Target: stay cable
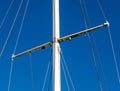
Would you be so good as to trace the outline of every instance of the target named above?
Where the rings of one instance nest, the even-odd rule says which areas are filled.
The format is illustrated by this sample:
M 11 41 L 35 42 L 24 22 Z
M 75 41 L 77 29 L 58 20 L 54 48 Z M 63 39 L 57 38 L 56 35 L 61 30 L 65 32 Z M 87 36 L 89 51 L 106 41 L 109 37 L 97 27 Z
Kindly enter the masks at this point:
M 8 13 L 9 13 L 14 1 L 15 0 L 12 0 L 4 16 L 0 25 L 0 29 L 1 29 L 8 15 Z
M 23 4 L 23 0 L 21 0 L 21 2 L 18 9 L 13 22 L 9 32 L 7 36 L 6 41 L 5 41 L 1 51 L 0 56 L 2 56 L 4 50 L 7 44 L 12 31 L 15 24 L 17 18 L 22 5 Z

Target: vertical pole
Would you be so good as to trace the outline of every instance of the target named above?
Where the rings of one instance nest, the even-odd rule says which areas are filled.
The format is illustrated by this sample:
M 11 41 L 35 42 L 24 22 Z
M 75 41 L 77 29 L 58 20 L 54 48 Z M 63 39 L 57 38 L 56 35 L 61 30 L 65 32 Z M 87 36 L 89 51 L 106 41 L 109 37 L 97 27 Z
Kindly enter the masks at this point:
M 61 86 L 60 71 L 60 59 L 59 46 L 60 48 L 58 41 L 57 41 L 59 37 L 59 29 L 60 31 L 59 22 L 59 0 L 53 0 L 53 91 L 61 91 Z

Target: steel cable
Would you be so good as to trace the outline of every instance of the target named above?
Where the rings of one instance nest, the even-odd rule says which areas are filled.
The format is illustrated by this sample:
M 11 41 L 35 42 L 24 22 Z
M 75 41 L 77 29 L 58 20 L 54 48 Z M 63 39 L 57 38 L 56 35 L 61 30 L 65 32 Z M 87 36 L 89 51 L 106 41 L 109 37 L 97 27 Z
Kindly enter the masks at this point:
M 67 66 L 66 62 L 61 49 L 60 48 L 60 53 L 64 64 L 65 66 L 65 68 L 68 74 L 68 76 L 70 80 L 73 90 L 73 91 L 77 91 L 75 89 L 75 87 L 73 83 L 72 79 Z
M 13 60 L 14 62 L 13 58 L 11 61 L 10 70 L 10 74 L 8 84 L 8 91 L 10 91 L 11 81 L 12 77 L 13 65 Z
M 18 43 L 20 37 L 20 33 L 21 34 L 24 22 L 27 11 L 29 3 L 30 0 L 27 0 L 27 2 L 23 16 L 22 20 L 19 31 L 16 42 L 13 53 L 13 56 L 15 54 Z
M 112 49 L 112 50 L 114 61 L 116 68 L 118 78 L 119 84 L 120 82 L 120 75 L 118 65 L 116 56 L 114 47 L 112 37 L 109 26 L 108 29 L 108 30 L 110 41 Z
M 18 9 L 13 22 L 9 32 L 7 36 L 6 41 L 5 41 L 1 51 L 0 56 L 2 56 L 4 50 L 7 44 L 12 31 L 15 24 L 17 18 L 22 5 L 23 1 L 24 0 L 21 0 L 21 2 Z
M 49 62 L 47 67 L 46 74 L 44 79 L 43 88 L 42 86 L 42 91 L 44 91 L 45 86 L 47 77 L 48 76 L 48 72 L 50 67 L 50 62 Z
M 100 0 L 97 0 L 98 5 L 103 16 L 105 20 L 106 22 L 107 20 L 107 18 L 103 10 L 102 6 L 100 2 Z
M 88 38 L 90 45 L 92 56 L 94 63 L 95 68 L 97 76 L 99 86 L 100 90 L 101 91 L 102 91 L 102 85 L 99 74 L 96 62 L 96 57 L 95 59 L 94 51 L 92 46 L 92 42 L 91 42 L 89 34 L 87 33 Z M 87 29 L 88 27 L 86 16 L 86 14 L 85 14 L 86 12 L 88 16 L 87 10 L 85 6 L 85 2 L 83 2 L 84 4 L 84 8 L 83 8 L 82 1 L 83 0 L 80 0 L 80 4 L 82 13 L 82 15 L 84 19 L 85 28 Z M 84 11 L 85 8 L 85 12 Z M 88 19 L 89 19 L 89 18 L 88 17 Z
M 104 80 L 106 89 L 106 91 L 108 91 L 108 85 L 106 79 L 106 78 L 103 67 L 101 60 L 101 59 L 98 49 L 96 41 L 94 37 L 94 33 L 92 31 L 92 37 L 94 44 L 96 53 L 97 53 L 98 60 L 100 65 L 100 69 L 101 69 Z M 88 20 L 88 26 L 91 26 L 90 18 L 88 12 L 87 5 L 86 7 L 86 2 L 87 1 L 83 0 L 83 5 L 85 10 L 86 16 L 87 17 L 86 20 Z
M 65 78 L 68 90 L 69 91 L 70 91 L 70 88 L 68 83 L 67 76 L 65 72 L 65 69 L 62 61 L 61 59 L 61 63 L 62 65 L 63 71 Z
M 11 8 L 13 4 L 14 0 L 12 0 L 5 14 L 5 16 L 4 16 L 0 25 L 0 29 L 1 29 L 6 19 Z
M 91 50 L 93 60 L 96 73 L 98 82 L 99 83 L 100 91 L 104 91 L 102 89 L 102 85 L 100 77 L 97 66 L 96 60 L 93 47 L 92 48 L 92 44 L 89 34 L 87 33 L 88 38 Z
M 114 61 L 115 65 L 118 78 L 119 84 L 120 82 L 120 75 L 118 67 L 117 58 L 116 59 L 115 49 L 113 43 L 111 32 L 111 30 L 109 26 L 108 26 L 107 30 L 108 28 L 108 32 L 110 40 L 112 51 L 114 59 Z M 103 10 L 102 6 L 100 2 L 100 0 L 97 0 L 98 5 L 105 20 L 106 22 L 107 20 L 107 18 Z

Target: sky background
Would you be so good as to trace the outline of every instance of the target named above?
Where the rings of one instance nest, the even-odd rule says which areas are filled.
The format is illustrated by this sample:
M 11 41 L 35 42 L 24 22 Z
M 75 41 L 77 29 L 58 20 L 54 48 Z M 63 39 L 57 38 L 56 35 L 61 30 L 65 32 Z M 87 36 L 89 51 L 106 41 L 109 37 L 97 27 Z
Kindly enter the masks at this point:
M 76 91 L 100 91 L 100 90 L 95 69 L 94 64 L 92 57 L 90 45 L 87 36 L 82 36 L 66 42 L 61 43 L 61 48 L 69 70 Z M 52 41 L 52 0 L 30 0 L 29 6 L 27 12 L 22 30 L 18 44 L 15 54 L 19 53 L 47 42 Z M 32 61 L 34 81 L 34 90 L 32 90 L 32 84 L 30 67 L 30 63 L 29 54 L 15 59 L 14 61 L 12 77 L 11 82 L 10 91 L 41 91 L 43 84 L 48 63 L 52 61 L 51 54 L 52 56 L 52 47 L 32 53 Z M 107 83 L 108 91 L 120 91 L 120 85 L 117 77 L 111 46 L 107 28 L 103 28 L 94 32 L 94 36 L 100 56 L 106 78 L 106 82 L 105 81 L 101 71 L 99 61 L 97 56 L 95 52 L 95 54 L 99 75 L 101 80 L 102 86 L 103 91 L 107 91 L 106 88 Z M 80 0 L 60 0 L 60 35 L 61 37 L 65 36 L 69 34 L 75 33 L 85 29 L 85 26 L 81 11 L 80 4 Z M 21 22 L 23 14 L 27 0 L 23 0 L 23 4 L 20 11 L 14 27 L 5 49 L 0 59 L 0 91 L 7 91 L 10 71 L 11 56 L 13 52 L 15 45 Z M 119 69 L 120 71 L 120 34 L 120 28 L 119 30 L 120 22 L 119 24 L 120 18 L 120 0 L 100 0 L 103 9 L 109 22 L 115 50 L 117 60 Z M 1 51 L 7 35 L 10 30 L 11 26 L 21 0 L 14 0 L 13 5 L 3 25 L 0 30 L 0 51 Z M 97 0 L 85 0 L 88 11 L 89 18 L 91 23 L 89 27 L 92 27 L 106 22 L 102 15 L 97 3 Z M 11 0 L 0 0 L 0 25 L 7 10 Z M 61 78 L 62 83 L 61 87 L 61 91 L 68 91 L 63 72 L 63 69 L 61 68 Z M 52 83 L 50 80 L 50 76 L 51 70 L 50 72 L 52 66 L 50 64 L 50 71 L 49 69 L 46 85 L 44 91 L 48 91 L 49 85 L 50 82 L 50 91 L 51 91 Z M 73 91 L 71 84 L 69 83 L 71 91 Z M 93 40 L 91 44 L 94 44 Z M 69 78 L 67 82 L 70 82 Z

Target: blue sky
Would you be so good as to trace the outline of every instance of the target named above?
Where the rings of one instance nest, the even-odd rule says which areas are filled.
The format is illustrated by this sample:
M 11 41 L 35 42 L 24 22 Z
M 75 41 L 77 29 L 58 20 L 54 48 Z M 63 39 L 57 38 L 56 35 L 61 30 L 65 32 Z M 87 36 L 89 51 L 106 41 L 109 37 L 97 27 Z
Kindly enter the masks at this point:
M 87 36 L 82 36 L 74 39 L 61 44 L 61 48 L 72 78 L 76 91 L 100 91 L 97 78 L 96 72 L 95 70 L 88 38 Z M 52 41 L 52 0 L 30 0 L 29 6 L 27 12 L 22 30 L 17 48 L 15 54 L 19 53 L 23 51 L 47 42 Z M 94 36 L 101 59 L 102 64 L 104 69 L 104 72 L 106 77 L 106 83 L 105 82 L 101 71 L 97 55 L 95 54 L 98 70 L 102 85 L 103 91 L 106 91 L 106 84 L 108 85 L 108 91 L 120 91 L 120 85 L 117 77 L 111 46 L 107 28 L 103 28 L 94 32 Z M 60 0 L 60 36 L 62 37 L 85 29 L 84 21 L 82 15 L 80 7 L 80 0 Z M 24 0 L 19 14 L 12 32 L 6 47 L 0 59 L 0 91 L 7 91 L 10 70 L 11 56 L 13 52 L 15 44 L 21 21 L 27 0 Z M 32 83 L 30 69 L 29 55 L 25 55 L 14 60 L 13 70 L 10 91 L 32 91 Z M 100 0 L 104 11 L 108 20 L 110 24 L 111 32 L 117 60 L 119 69 L 120 69 L 120 42 L 119 38 L 120 30 L 119 32 L 120 11 L 119 0 L 113 1 L 115 0 Z M 51 55 L 52 47 L 51 47 L 44 50 L 38 51 L 32 54 L 32 61 L 34 81 L 34 91 L 41 91 L 46 71 L 48 63 L 52 61 Z M 14 18 L 21 0 L 15 0 L 11 9 L 3 25 L 0 30 L 0 51 L 4 43 L 7 35 L 11 27 Z M 91 24 L 90 27 L 105 23 L 105 20 L 102 15 L 97 3 L 97 0 L 86 0 L 86 3 Z M 0 0 L 0 24 L 11 1 L 12 0 Z M 61 68 L 62 86 L 62 91 L 67 91 L 67 87 L 63 73 L 63 71 Z M 45 91 L 48 91 L 49 84 L 50 78 L 50 70 L 47 79 L 47 83 L 45 87 Z M 51 91 L 51 84 L 50 86 L 50 91 Z M 71 90 L 72 88 L 70 83 Z

